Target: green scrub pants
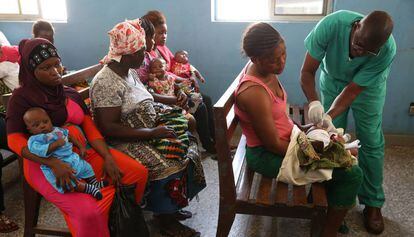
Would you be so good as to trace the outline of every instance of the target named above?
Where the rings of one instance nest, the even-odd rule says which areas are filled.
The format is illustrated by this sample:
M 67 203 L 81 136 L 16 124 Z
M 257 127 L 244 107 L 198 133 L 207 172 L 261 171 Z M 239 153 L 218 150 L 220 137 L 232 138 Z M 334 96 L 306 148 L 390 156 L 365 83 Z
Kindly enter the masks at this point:
M 357 194 L 361 184 L 363 176 L 362 171 L 358 166 L 355 165 L 348 169 L 342 168 L 333 168 L 332 179 L 326 182 L 326 187 L 328 203 L 330 207 L 341 209 L 347 209 L 351 208 L 355 205 Z M 283 157 L 269 151 L 262 147 L 246 147 L 246 159 L 247 165 L 250 169 L 267 177 L 276 178 L 283 161 Z
M 364 174 L 363 181 L 358 194 L 359 202 L 362 204 L 373 207 L 382 207 L 385 200 L 384 192 L 382 184 L 383 180 L 384 146 L 384 138 L 382 128 L 382 115 L 386 92 L 386 84 L 374 88 L 366 89 L 362 92 L 358 96 L 350 106 L 355 121 L 356 135 L 360 142 L 361 146 L 358 159 L 360 167 Z M 330 78 L 322 72 L 320 79 L 320 84 L 321 98 L 325 111 L 329 109 L 334 100 L 348 83 L 336 81 Z M 347 120 L 349 109 L 348 109 L 332 121 L 337 128 L 342 128 L 346 129 L 347 125 Z

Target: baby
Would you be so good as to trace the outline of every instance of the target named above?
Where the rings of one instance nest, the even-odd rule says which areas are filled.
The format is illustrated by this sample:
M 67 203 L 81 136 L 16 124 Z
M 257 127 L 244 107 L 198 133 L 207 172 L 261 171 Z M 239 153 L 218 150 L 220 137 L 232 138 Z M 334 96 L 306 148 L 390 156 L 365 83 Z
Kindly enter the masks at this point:
M 195 77 L 203 83 L 205 82 L 205 80 L 196 68 L 189 63 L 189 59 L 188 52 L 183 50 L 181 50 L 175 53 L 173 61 L 172 59 L 171 68 L 171 72 L 183 78 L 193 78 Z
M 330 133 L 324 129 L 316 126 L 313 126 L 304 133 L 299 134 L 297 141 L 301 151 L 298 155 L 300 165 L 304 170 L 306 170 L 341 168 L 348 168 L 357 163 L 356 162 L 357 150 L 360 146 L 358 145 L 359 141 L 357 140 L 351 143 L 347 143 L 350 139 L 349 133 L 343 136 L 339 133 Z
M 188 97 L 188 104 L 189 108 L 184 108 L 191 114 L 195 113 L 198 107 L 202 102 L 202 98 L 201 94 L 194 91 L 191 87 L 191 82 L 186 80 L 184 81 L 174 77 L 166 72 L 166 64 L 164 60 L 159 58 L 154 58 L 150 63 L 149 70 L 150 72 L 148 76 L 149 81 L 148 82 L 149 87 L 156 93 L 171 96 L 175 95 L 175 91 L 181 89 Z
M 42 108 L 34 107 L 26 111 L 23 117 L 25 123 L 28 130 L 32 135 L 28 141 L 28 147 L 30 152 L 40 157 L 45 158 L 52 156 L 68 164 L 76 171 L 75 176 L 78 179 L 83 179 L 86 183 L 78 181 L 71 184 L 75 187 L 74 191 L 86 193 L 91 195 L 99 201 L 103 198 L 100 188 L 108 185 L 108 182 L 104 180 L 100 181 L 97 181 L 93 170 L 89 163 L 80 158 L 78 154 L 72 151 L 72 143 L 79 148 L 81 156 L 83 157 L 86 151 L 84 146 L 76 139 L 70 136 L 67 129 L 57 127 L 53 127 L 50 119 L 47 113 Z M 64 193 L 64 189 L 56 184 L 56 178 L 52 170 L 48 166 L 42 165 L 41 170 L 50 184 L 60 193 Z
M 174 96 L 175 92 L 178 88 L 175 84 L 175 78 L 167 73 L 166 72 L 166 63 L 163 59 L 157 58 L 153 58 L 155 59 L 152 59 L 149 66 L 148 83 L 149 86 L 155 93 L 163 95 Z

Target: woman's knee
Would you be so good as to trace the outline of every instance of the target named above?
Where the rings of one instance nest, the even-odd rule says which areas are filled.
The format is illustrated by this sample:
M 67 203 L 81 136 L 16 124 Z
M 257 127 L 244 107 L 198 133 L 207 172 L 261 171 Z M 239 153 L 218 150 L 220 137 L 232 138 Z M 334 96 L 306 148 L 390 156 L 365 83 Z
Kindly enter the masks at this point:
M 124 176 L 123 178 L 123 182 L 131 184 L 131 183 L 142 182 L 146 183 L 148 176 L 148 171 L 146 167 L 139 162 L 135 160 L 129 156 L 119 151 L 112 149 L 111 148 L 111 152 L 115 158 L 116 162 Z
M 90 202 L 86 202 L 82 204 L 82 211 L 77 212 L 75 219 L 76 218 L 81 223 L 93 223 L 99 220 L 103 219 L 103 215 L 100 211 L 95 201 L 91 200 Z
M 346 180 L 346 181 L 354 184 L 354 185 L 359 187 L 362 182 L 363 178 L 363 172 L 361 168 L 357 165 L 355 165 L 353 166 L 344 172 L 344 180 Z

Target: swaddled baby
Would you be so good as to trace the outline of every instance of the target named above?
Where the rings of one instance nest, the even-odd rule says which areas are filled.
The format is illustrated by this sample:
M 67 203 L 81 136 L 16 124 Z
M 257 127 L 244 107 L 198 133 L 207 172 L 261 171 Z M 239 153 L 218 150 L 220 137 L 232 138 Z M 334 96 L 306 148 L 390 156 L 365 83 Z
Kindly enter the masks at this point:
M 347 143 L 350 139 L 349 133 L 343 136 L 339 133 L 330 133 L 324 129 L 314 126 L 304 133 L 298 136 L 298 141 L 300 148 L 299 160 L 300 166 L 306 170 L 341 168 L 348 168 L 356 163 L 357 149 L 359 146 L 359 141 L 357 140 L 352 143 Z

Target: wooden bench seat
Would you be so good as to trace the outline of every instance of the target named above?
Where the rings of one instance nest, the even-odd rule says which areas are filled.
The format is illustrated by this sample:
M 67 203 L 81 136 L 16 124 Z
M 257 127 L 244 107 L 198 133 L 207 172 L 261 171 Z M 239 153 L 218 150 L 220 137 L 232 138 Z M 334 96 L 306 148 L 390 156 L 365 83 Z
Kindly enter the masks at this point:
M 252 171 L 246 166 L 245 157 L 246 138 L 243 134 L 239 140 L 236 152 L 232 157 L 230 141 L 234 138 L 236 128 L 239 122 L 234 113 L 234 92 L 238 84 L 237 78 L 230 86 L 219 100 L 214 106 L 215 129 L 216 135 L 216 147 L 218 154 L 218 162 L 220 201 L 217 236 L 227 236 L 230 230 L 236 214 L 245 214 L 309 219 L 311 219 L 311 236 L 318 236 L 321 230 L 326 215 L 327 205 L 325 188 L 323 183 L 315 183 L 307 187 L 289 185 L 261 175 Z M 287 113 L 298 123 L 303 124 L 306 122 L 307 114 L 307 107 L 289 106 Z

